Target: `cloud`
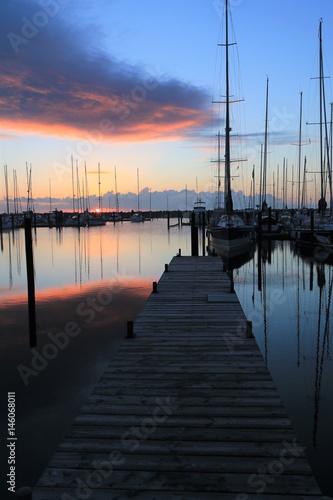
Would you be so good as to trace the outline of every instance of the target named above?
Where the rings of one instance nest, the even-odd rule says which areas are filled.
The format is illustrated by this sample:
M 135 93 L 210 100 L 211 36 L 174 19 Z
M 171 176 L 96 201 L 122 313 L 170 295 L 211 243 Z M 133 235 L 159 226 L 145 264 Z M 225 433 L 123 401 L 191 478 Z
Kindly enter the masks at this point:
M 3 129 L 73 138 L 92 136 L 105 140 L 128 140 L 132 141 L 174 139 L 210 125 L 208 92 L 189 83 L 167 77 L 158 66 L 148 74 L 138 66 L 130 65 L 106 51 L 101 31 L 96 24 L 80 28 L 80 8 L 73 12 L 69 0 L 2 0 L 0 7 L 0 26 L 2 35 L 0 45 L 1 64 L 0 79 L 1 90 L 0 101 Z

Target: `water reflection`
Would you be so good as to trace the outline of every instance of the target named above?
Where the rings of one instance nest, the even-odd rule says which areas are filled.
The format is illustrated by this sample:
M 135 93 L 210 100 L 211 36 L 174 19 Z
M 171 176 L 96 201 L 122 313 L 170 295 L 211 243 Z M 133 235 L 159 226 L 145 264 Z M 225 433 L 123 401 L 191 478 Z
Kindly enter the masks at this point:
M 136 317 L 151 291 L 151 282 L 159 279 L 167 262 L 182 248 L 184 254 L 189 254 L 188 228 L 173 228 L 167 233 L 166 220 L 135 225 L 129 223 L 83 228 L 64 228 L 63 230 L 40 228 L 33 232 L 33 241 L 36 294 L 37 346 L 36 350 L 29 349 L 26 272 L 25 265 L 24 231 L 20 229 L 1 233 L 0 302 L 0 399 L 5 402 L 7 391 L 15 391 L 17 400 L 17 432 L 20 445 L 17 452 L 17 487 L 27 484 L 32 485 L 38 478 L 83 403 L 85 396 L 90 392 L 111 360 L 117 346 L 126 334 L 126 322 Z M 6 470 L 6 449 L 0 450 L 1 470 Z M 7 498 L 6 485 L 2 483 L 0 497 Z M 0 425 L 5 428 L 5 412 L 1 412 Z
M 333 415 L 333 397 L 331 389 L 331 383 L 333 375 L 332 361 L 330 355 L 330 345 L 332 338 L 332 308 L 333 268 L 329 263 L 319 262 L 312 257 L 306 256 L 296 249 L 291 241 L 263 241 L 262 245 L 258 245 L 253 259 L 242 266 L 234 277 L 235 289 L 239 297 L 246 315 L 253 323 L 253 332 L 289 414 L 300 441 L 307 447 L 306 451 L 317 478 L 323 490 L 332 495 L 332 489 L 327 468 L 328 461 L 332 464 L 333 452 L 333 438 L 331 430 L 331 423 Z
M 114 225 L 109 223 L 104 226 L 80 228 L 65 228 L 61 230 L 44 228 L 40 228 L 33 232 L 34 261 L 36 284 L 36 289 L 40 289 L 74 283 L 79 287 L 90 281 L 107 279 L 115 275 L 151 277 L 155 279 L 160 275 L 163 268 L 177 252 L 180 247 L 184 254 L 190 254 L 188 236 L 190 229 L 186 227 L 181 228 L 175 227 L 167 231 L 165 219 L 138 225 L 127 223 Z M 21 255 L 25 255 L 24 250 L 24 231 L 20 229 L 2 233 L 2 249 L 1 256 L 0 281 L 2 290 L 12 289 L 13 293 L 18 289 L 25 286 L 25 262 L 23 261 L 23 274 L 22 272 Z M 13 260 L 13 256 L 17 259 L 16 266 Z
M 0 381 L 3 401 L 7 390 L 16 391 L 20 406 L 19 427 L 21 431 L 20 481 L 36 477 L 64 434 L 64 427 L 69 425 L 81 405 L 84 394 L 88 393 L 111 358 L 116 344 L 124 338 L 127 320 L 135 318 L 151 291 L 151 282 L 158 280 L 168 262 L 181 249 L 183 255 L 190 255 L 190 227 L 174 227 L 167 231 L 166 221 L 154 221 L 142 224 L 110 224 L 88 228 L 38 229 L 34 234 L 34 251 L 36 286 L 38 353 L 51 341 L 50 336 L 61 332 L 69 322 L 76 322 L 81 331 L 80 335 L 71 338 L 65 350 L 58 349 L 58 354 L 40 374 L 31 376 L 26 388 L 16 368 L 19 364 L 30 366 L 32 355 L 29 348 L 27 326 L 24 234 L 22 230 L 2 233 L 1 245 L 0 288 L 1 292 L 0 321 L 1 327 L 0 346 L 1 350 Z M 333 455 L 333 436 L 331 430 L 333 415 L 333 394 L 331 388 L 333 373 L 331 354 L 332 318 L 333 266 L 303 253 L 289 241 L 262 241 L 239 260 L 224 255 L 225 267 L 232 277 L 235 289 L 247 317 L 253 323 L 253 331 L 300 441 L 305 445 L 309 460 L 324 493 L 332 495 L 331 466 Z M 34 435 L 40 458 L 38 462 L 22 455 L 30 449 L 29 435 Z M 95 303 L 100 310 L 94 309 L 94 299 L 107 300 L 109 291 L 113 295 L 110 304 Z M 51 431 L 54 435 L 47 450 L 43 449 Z

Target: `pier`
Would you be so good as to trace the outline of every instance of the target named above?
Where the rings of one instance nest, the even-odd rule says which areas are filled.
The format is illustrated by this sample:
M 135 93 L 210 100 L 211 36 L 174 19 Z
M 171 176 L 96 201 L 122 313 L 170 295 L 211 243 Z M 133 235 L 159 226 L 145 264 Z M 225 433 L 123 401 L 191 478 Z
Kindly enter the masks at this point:
M 321 492 L 279 396 L 244 313 L 220 259 L 216 257 L 177 257 L 172 259 L 134 323 L 129 325 L 126 337 L 80 412 L 33 490 L 33 500 L 116 499 L 168 500 L 173 499 L 222 499 L 226 500 L 320 498 Z

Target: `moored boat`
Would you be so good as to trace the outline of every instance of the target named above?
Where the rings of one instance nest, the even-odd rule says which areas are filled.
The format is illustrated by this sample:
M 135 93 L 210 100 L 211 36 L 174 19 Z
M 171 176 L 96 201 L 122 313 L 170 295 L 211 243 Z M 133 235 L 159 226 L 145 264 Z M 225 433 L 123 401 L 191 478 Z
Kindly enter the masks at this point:
M 225 9 L 226 13 L 225 26 L 225 44 L 220 44 L 225 47 L 225 120 L 225 149 L 224 160 L 225 168 L 224 213 L 217 223 L 208 229 L 209 243 L 210 247 L 214 250 L 221 250 L 236 253 L 240 253 L 247 250 L 251 244 L 254 227 L 245 224 L 239 215 L 234 212 L 233 207 L 231 184 L 231 166 L 230 137 L 231 128 L 230 123 L 230 112 L 229 107 L 230 103 L 229 82 L 229 44 L 229 38 L 228 34 L 229 26 L 229 18 L 228 11 L 229 1 L 225 0 Z M 218 152 L 219 158 L 218 162 L 220 166 L 220 133 L 218 133 Z M 220 184 L 220 178 L 217 183 Z

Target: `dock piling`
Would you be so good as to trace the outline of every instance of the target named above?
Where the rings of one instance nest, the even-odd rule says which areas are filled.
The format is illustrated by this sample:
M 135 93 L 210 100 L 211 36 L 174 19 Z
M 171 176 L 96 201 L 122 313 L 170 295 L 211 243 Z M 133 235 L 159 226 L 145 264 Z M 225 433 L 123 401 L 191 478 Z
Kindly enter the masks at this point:
M 33 263 L 33 249 L 32 245 L 31 224 L 31 218 L 26 217 L 24 221 L 25 237 L 26 262 L 27 272 L 28 303 L 29 319 L 29 329 L 30 347 L 36 347 L 37 343 L 36 334 L 36 321 L 35 298 L 34 268 Z
M 125 338 L 127 339 L 131 339 L 136 337 L 135 333 L 134 335 L 134 330 L 133 325 L 134 327 L 133 321 L 127 321 L 127 334 Z

